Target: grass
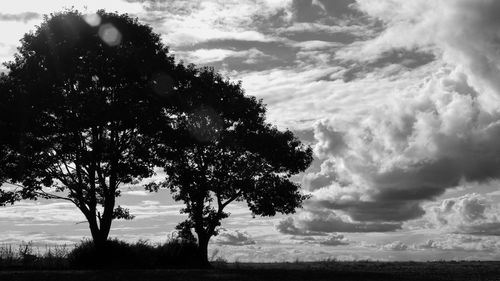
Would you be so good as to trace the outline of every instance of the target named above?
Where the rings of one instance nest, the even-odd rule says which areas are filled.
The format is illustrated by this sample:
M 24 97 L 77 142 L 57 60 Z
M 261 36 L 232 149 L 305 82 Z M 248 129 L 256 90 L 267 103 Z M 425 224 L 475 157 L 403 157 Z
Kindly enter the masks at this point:
M 477 262 L 473 261 L 451 262 L 371 262 L 310 262 L 255 264 L 239 263 L 237 266 L 231 263 L 225 264 L 223 268 L 216 266 L 212 269 L 188 269 L 106 270 L 98 270 L 14 271 L 0 271 L 0 280 L 14 280 L 18 281 L 31 280 L 69 280 L 73 281 L 94 280 L 121 280 L 125 281 L 156 280 L 177 280 L 181 281 L 200 280 L 210 281 L 215 280 L 240 280 L 244 281 L 257 280 L 284 280 L 288 281 L 309 280 L 337 280 L 341 281 L 362 280 L 385 280 L 389 281 L 396 280 L 414 281 L 423 280 L 465 280 L 469 281 L 482 280 L 500 280 L 500 262 Z
M 428 280 L 500 280 L 500 262 L 462 261 L 410 262 L 344 261 L 332 259 L 316 262 L 303 262 L 299 261 L 284 263 L 229 263 L 219 256 L 217 251 L 212 253 L 212 269 L 197 269 L 194 256 L 195 244 L 173 239 L 163 244 L 151 244 L 145 241 L 130 244 L 117 240 L 111 240 L 104 256 L 98 256 L 91 241 L 83 241 L 75 247 L 69 246 L 53 246 L 40 249 L 28 242 L 18 246 L 0 245 L 0 281 L 13 280 L 19 281 L 32 280 L 69 280 L 73 281 L 88 280 L 121 280 L 125 281 L 156 280 L 177 280 L 181 281 L 198 280 L 240 280 L 244 281 L 255 280 L 285 280 L 289 281 L 302 280 L 337 280 L 341 281 L 360 280 L 403 280 L 407 281 Z
M 28 242 L 15 246 L 6 244 L 0 245 L 0 269 L 61 269 L 68 268 L 69 265 L 68 260 L 68 255 L 71 251 L 72 246 L 62 245 L 58 245 L 46 246 L 43 248 L 34 247 L 32 243 Z

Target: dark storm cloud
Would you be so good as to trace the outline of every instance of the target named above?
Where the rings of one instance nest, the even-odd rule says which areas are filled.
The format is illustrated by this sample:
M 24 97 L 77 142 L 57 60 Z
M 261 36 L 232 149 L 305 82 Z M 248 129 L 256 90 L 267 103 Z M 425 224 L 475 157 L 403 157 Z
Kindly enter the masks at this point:
M 402 223 L 392 223 L 388 222 L 381 223 L 371 222 L 367 223 L 361 222 L 347 222 L 345 221 L 334 213 L 329 211 L 319 211 L 317 212 L 307 212 L 307 216 L 295 219 L 290 217 L 281 221 L 277 226 L 278 231 L 285 234 L 308 236 L 323 235 L 327 235 L 328 233 L 341 232 L 355 232 L 359 233 L 370 232 L 391 232 L 402 228 Z
M 19 21 L 26 22 L 34 19 L 38 19 L 41 18 L 41 15 L 37 13 L 33 12 L 23 12 L 25 13 L 14 14 L 10 14 L 0 13 L 0 21 Z
M 353 220 L 364 222 L 399 222 L 417 218 L 422 216 L 425 212 L 419 204 L 419 201 L 403 201 L 405 200 L 398 201 L 394 200 L 386 201 L 379 200 L 377 201 L 363 201 L 341 202 L 319 201 L 311 201 L 309 204 L 322 207 L 329 209 L 341 210 L 348 214 Z

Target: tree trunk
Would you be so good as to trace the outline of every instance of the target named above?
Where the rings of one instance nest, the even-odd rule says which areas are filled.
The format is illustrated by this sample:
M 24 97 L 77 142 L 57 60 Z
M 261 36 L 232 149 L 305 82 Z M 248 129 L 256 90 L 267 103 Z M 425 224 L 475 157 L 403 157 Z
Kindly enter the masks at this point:
M 100 231 L 102 238 L 103 236 L 104 241 L 107 241 L 111 227 L 111 226 L 113 219 L 113 214 L 114 210 L 115 200 L 114 196 L 109 195 L 105 200 L 103 214 L 101 219 L 100 220 Z
M 91 233 L 93 241 L 97 251 L 100 252 L 104 250 L 106 242 L 107 242 L 111 226 L 112 221 L 112 217 L 105 217 L 100 220 L 98 224 L 98 222 L 96 217 L 91 216 L 88 220 L 89 226 Z
M 89 221 L 89 227 L 91 231 L 92 238 L 97 251 L 99 252 L 103 250 L 105 246 L 107 239 L 107 234 L 103 233 L 102 229 L 100 229 L 98 225 L 96 220 L 92 221 Z
M 208 260 L 208 245 L 210 238 L 210 236 L 204 233 L 197 233 L 198 239 L 198 253 L 199 259 L 201 266 L 206 267 L 210 267 L 210 264 Z

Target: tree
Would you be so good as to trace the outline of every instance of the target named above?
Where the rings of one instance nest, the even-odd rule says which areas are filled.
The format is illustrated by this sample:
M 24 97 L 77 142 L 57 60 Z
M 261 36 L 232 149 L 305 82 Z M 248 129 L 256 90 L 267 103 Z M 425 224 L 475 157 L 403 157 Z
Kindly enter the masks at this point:
M 14 137 L 12 132 L 16 131 L 9 125 L 13 125 L 10 121 L 15 114 L 8 105 L 10 103 L 7 95 L 1 95 L 2 93 L 6 93 L 8 89 L 4 86 L 8 85 L 6 82 L 8 78 L 3 72 L 0 76 L 0 94 L 3 102 L 0 105 L 0 132 L 2 132 L 0 135 L 0 206 L 4 206 L 7 204 L 11 204 L 20 199 L 19 193 L 14 190 L 2 188 L 2 184 L 6 181 L 9 170 L 13 168 L 13 152 L 11 148 Z
M 7 63 L 8 74 L 1 77 L 0 107 L 9 109 L 10 114 L 1 114 L 1 125 L 9 127 L 8 136 L 1 141 L 1 155 L 9 164 L 2 171 L 7 181 L 20 187 L 19 196 L 32 199 L 39 197 L 66 200 L 74 203 L 86 218 L 96 247 L 101 249 L 107 240 L 113 219 L 131 217 L 127 210 L 116 206 L 116 197 L 120 195 L 119 185 L 135 183 L 153 174 L 156 140 L 155 135 L 161 132 L 163 137 L 168 136 L 169 119 L 165 105 L 174 82 L 175 64 L 166 47 L 161 42 L 160 36 L 152 32 L 151 28 L 124 14 L 108 13 L 102 10 L 91 16 L 84 16 L 79 11 L 70 10 L 45 17 L 43 23 L 33 32 L 24 35 L 14 61 Z
M 210 238 L 216 234 L 222 220 L 230 215 L 223 210 L 231 203 L 237 201 L 245 201 L 254 215 L 273 216 L 278 212 L 286 214 L 293 213 L 307 196 L 301 194 L 299 185 L 291 180 L 291 176 L 305 170 L 312 161 L 312 149 L 304 145 L 289 131 L 280 131 L 265 122 L 265 106 L 254 98 L 245 96 L 239 83 L 235 84 L 225 80 L 211 69 L 197 69 L 191 66 L 188 70 L 193 78 L 188 85 L 181 85 L 179 94 L 183 95 L 183 101 L 190 104 L 191 111 L 178 116 L 175 121 L 179 140 L 177 144 L 166 149 L 160 158 L 167 176 L 167 180 L 159 184 L 149 184 L 148 189 L 155 190 L 161 187 L 170 188 L 175 200 L 184 202 L 186 207 L 181 211 L 188 214 L 188 219 L 177 227 L 187 236 L 186 229 L 194 228 L 197 235 L 199 255 L 202 263 L 208 264 L 207 248 Z

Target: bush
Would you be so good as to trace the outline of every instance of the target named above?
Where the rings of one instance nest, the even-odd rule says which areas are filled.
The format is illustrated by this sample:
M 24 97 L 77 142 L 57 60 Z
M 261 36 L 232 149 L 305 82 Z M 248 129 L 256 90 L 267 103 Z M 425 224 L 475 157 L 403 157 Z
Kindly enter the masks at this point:
M 190 268 L 199 266 L 197 255 L 197 246 L 195 243 L 178 239 L 174 239 L 163 244 L 151 245 L 146 241 L 142 241 L 132 244 L 114 239 L 115 240 L 109 240 L 102 251 L 98 252 L 93 242 L 89 240 L 83 241 L 78 245 L 69 253 L 68 258 L 70 266 L 77 268 L 128 268 L 177 268 L 181 267 L 186 268 Z
M 0 245 L 0 270 L 3 269 L 58 269 L 67 268 L 68 266 L 67 258 L 69 251 L 66 245 L 58 245 L 46 246 L 44 251 L 41 252 L 39 247 L 33 246 L 33 242 L 23 242 L 19 245 L 17 245 L 17 252 L 13 246 L 14 245 L 5 245 L 7 244 Z
M 157 261 L 156 265 L 159 267 L 163 267 L 166 265 L 171 265 L 177 267 L 196 267 L 200 265 L 197 253 L 197 246 L 196 242 L 178 239 L 174 239 L 164 244 L 160 245 L 155 249 L 157 252 Z

